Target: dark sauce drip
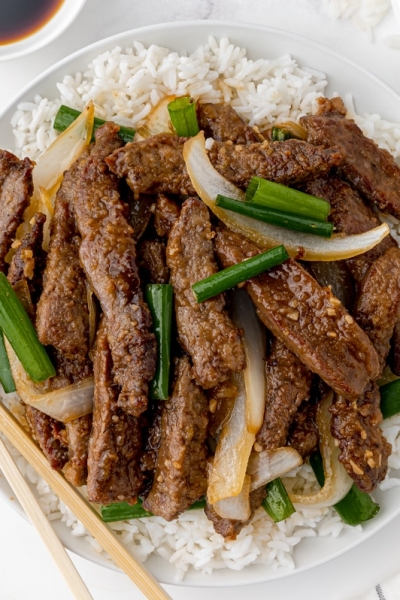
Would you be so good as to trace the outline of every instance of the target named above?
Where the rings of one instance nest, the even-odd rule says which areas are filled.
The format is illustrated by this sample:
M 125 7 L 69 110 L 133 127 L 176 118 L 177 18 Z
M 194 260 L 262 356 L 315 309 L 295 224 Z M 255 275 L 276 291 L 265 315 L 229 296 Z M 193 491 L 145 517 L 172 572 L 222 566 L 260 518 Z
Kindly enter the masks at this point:
M 0 45 L 8 44 L 19 41 L 33 34 L 44 26 L 49 21 L 62 5 L 65 0 L 0 0 Z

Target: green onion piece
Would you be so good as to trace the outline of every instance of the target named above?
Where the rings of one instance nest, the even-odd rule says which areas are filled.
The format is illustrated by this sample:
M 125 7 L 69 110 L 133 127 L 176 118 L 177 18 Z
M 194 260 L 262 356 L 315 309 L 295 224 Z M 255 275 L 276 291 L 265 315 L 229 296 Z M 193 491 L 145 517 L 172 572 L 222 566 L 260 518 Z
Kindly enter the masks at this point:
M 282 263 L 289 258 L 284 246 L 281 245 L 276 247 L 223 270 L 216 273 L 192 285 L 193 292 L 198 303 L 202 302 L 239 284 L 260 274 L 265 271 Z
M 382 413 L 384 419 L 388 418 L 397 414 L 400 413 L 400 379 L 394 381 L 384 385 L 380 387 L 380 393 L 381 399 L 380 406 Z
M 171 121 L 178 136 L 189 137 L 195 136 L 199 133 L 199 129 L 196 112 L 196 106 L 195 102 L 192 98 L 185 96 L 186 97 L 177 98 L 168 104 L 168 109 Z
M 277 127 L 272 127 L 271 133 L 271 137 L 273 141 L 283 141 L 291 138 L 292 137 L 290 132 L 281 128 Z
M 171 334 L 171 329 L 173 302 L 173 289 L 172 285 L 164 284 L 152 284 L 147 286 L 146 291 L 146 300 L 152 316 L 153 324 L 153 330 L 156 337 L 158 354 L 156 372 L 150 386 L 150 395 L 152 399 L 168 400 L 169 392 L 170 362 Z
M 354 483 L 352 487 L 343 499 L 334 505 L 335 510 L 337 511 L 343 521 L 348 525 L 355 526 L 373 518 L 380 511 L 380 506 L 372 500 L 369 494 L 362 492 Z M 314 471 L 318 482 L 322 486 L 324 485 L 325 477 L 322 458 L 319 452 L 314 452 L 310 458 L 310 464 Z
M 69 126 L 81 113 L 77 110 L 64 105 L 61 105 L 55 117 L 53 128 L 61 132 L 68 128 Z M 135 134 L 135 129 L 130 128 L 119 125 L 120 129 L 119 134 L 122 139 L 125 143 L 132 142 Z M 93 135 L 92 142 L 94 139 L 94 132 L 105 123 L 105 121 L 95 117 L 94 122 Z
M 280 478 L 277 478 L 266 485 L 267 495 L 262 504 L 263 508 L 274 521 L 275 522 L 279 522 L 288 518 L 296 511 L 292 503 Z
M 136 504 L 132 505 L 126 502 L 112 504 L 105 506 L 101 506 L 101 514 L 103 522 L 112 522 L 153 516 L 153 513 L 144 509 L 142 505 L 142 502 L 139 498 Z M 189 509 L 190 510 L 200 509 L 204 508 L 206 504 L 204 500 L 201 500 L 194 503 Z
M 45 349 L 38 340 L 36 332 L 19 299 L 4 274 L 0 272 L 0 327 L 9 341 L 22 365 L 29 376 L 34 382 L 39 382 L 55 376 L 56 372 L 47 354 Z
M 228 210 L 245 215 L 254 219 L 292 230 L 304 232 L 330 238 L 333 230 L 333 224 L 331 223 L 318 221 L 305 217 L 295 215 L 273 209 L 251 202 L 244 202 L 218 195 L 216 199 L 216 205 Z
M 2 333 L 0 330 L 0 381 L 6 394 L 16 391 L 14 380 L 12 375 L 9 361 L 7 353 L 5 347 L 4 342 L 4 338 Z
M 246 201 L 251 202 L 277 210 L 304 217 L 309 217 L 314 220 L 322 222 L 326 220 L 330 212 L 330 205 L 327 201 L 311 195 L 271 181 L 258 177 L 252 177 L 246 191 L 245 197 Z

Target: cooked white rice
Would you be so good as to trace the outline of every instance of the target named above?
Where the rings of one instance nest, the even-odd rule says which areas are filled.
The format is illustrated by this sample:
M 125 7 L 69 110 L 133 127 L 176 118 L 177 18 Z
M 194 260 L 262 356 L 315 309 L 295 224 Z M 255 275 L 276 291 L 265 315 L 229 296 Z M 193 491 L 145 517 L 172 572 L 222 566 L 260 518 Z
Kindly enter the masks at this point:
M 262 128 L 276 121 L 298 118 L 314 111 L 317 97 L 322 95 L 327 82 L 324 74 L 298 64 L 288 54 L 275 60 L 261 59 L 254 61 L 247 58 L 245 49 L 233 46 L 226 37 L 218 41 L 210 36 L 208 43 L 187 57 L 152 44 L 147 50 L 140 42 L 124 50 L 119 47 L 104 53 L 91 63 L 85 72 L 67 76 L 57 85 L 60 96 L 54 100 L 35 96 L 32 102 L 21 103 L 12 119 L 16 142 L 16 152 L 22 156 L 36 157 L 57 137 L 51 124 L 61 103 L 80 109 L 91 99 L 95 104 L 97 116 L 125 125 L 139 126 L 162 96 L 174 94 L 188 94 L 204 102 L 230 102 L 241 116 L 251 124 Z M 176 579 L 182 579 L 190 567 L 209 575 L 213 569 L 227 568 L 238 570 L 252 563 L 261 563 L 277 569 L 283 567 L 294 568 L 293 549 L 304 537 L 323 536 L 337 536 L 347 527 L 333 509 L 315 509 L 299 510 L 284 522 L 275 525 L 261 508 L 250 523 L 243 529 L 236 541 L 225 542 L 214 530 L 202 511 L 189 511 L 170 524 L 158 517 L 111 524 L 124 544 L 143 561 L 152 553 L 157 553 L 176 566 Z M 20 469 L 37 489 L 42 507 L 51 520 L 60 519 L 67 524 L 74 536 L 84 536 L 98 553 L 101 549 L 72 514 L 13 448 Z M 365 133 L 396 156 L 400 156 L 400 125 L 386 122 L 377 115 L 356 116 L 350 96 L 346 101 L 349 110 Z M 284 479 L 289 490 L 294 487 L 309 491 L 318 485 L 310 467 L 306 464 Z M 400 467 L 400 417 L 385 424 L 387 438 L 394 445 L 389 467 L 396 469 Z M 383 490 L 400 484 L 400 478 L 388 478 L 380 485 Z M 13 397 L 9 397 L 17 411 L 18 405 Z

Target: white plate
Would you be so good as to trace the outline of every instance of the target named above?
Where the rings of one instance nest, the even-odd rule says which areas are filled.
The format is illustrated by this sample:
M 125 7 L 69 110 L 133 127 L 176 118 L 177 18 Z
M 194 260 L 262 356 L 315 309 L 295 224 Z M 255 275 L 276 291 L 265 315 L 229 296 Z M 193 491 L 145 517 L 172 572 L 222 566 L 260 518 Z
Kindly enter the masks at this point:
M 400 122 L 400 97 L 393 89 L 363 68 L 353 62 L 323 46 L 296 35 L 275 29 L 217 21 L 198 21 L 158 25 L 139 29 L 108 38 L 83 49 L 62 61 L 44 73 L 25 89 L 0 116 L 0 148 L 13 148 L 14 142 L 10 120 L 19 102 L 31 100 L 37 93 L 51 98 L 58 96 L 56 84 L 66 74 L 73 74 L 79 70 L 84 70 L 88 63 L 100 53 L 117 45 L 126 46 L 137 40 L 146 45 L 155 43 L 177 51 L 194 51 L 197 46 L 205 43 L 209 34 L 217 37 L 228 36 L 233 43 L 247 47 L 250 58 L 275 57 L 290 53 L 303 65 L 325 72 L 328 76 L 329 86 L 326 93 L 353 94 L 358 113 L 374 112 L 389 120 Z M 241 571 L 223 570 L 215 571 L 212 576 L 205 576 L 197 572 L 189 572 L 182 585 L 223 587 L 269 581 L 306 570 L 328 561 L 361 543 L 391 521 L 400 511 L 400 488 L 396 487 L 383 493 L 378 491 L 374 496 L 381 506 L 381 511 L 375 519 L 365 525 L 362 532 L 347 530 L 337 538 L 317 538 L 305 539 L 296 547 L 294 557 L 296 564 L 296 570 L 281 569 L 277 571 L 261 565 L 250 566 Z M 66 547 L 88 559 L 102 565 L 115 568 L 110 561 L 94 552 L 82 538 L 74 538 L 64 525 L 56 522 L 55 527 Z M 163 583 L 175 584 L 173 567 L 160 557 L 151 557 L 146 564 L 155 576 Z M 7 501 L 12 495 L 4 479 L 0 477 L 0 495 Z

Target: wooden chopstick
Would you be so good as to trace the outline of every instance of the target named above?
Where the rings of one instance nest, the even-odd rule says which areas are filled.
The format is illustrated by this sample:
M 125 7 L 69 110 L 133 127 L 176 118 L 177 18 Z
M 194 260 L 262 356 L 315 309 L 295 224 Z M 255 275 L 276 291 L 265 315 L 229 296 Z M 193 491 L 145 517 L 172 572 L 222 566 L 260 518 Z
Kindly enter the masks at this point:
M 0 468 L 8 481 L 34 527 L 35 527 L 64 578 L 76 600 L 93 600 L 93 599 L 61 542 L 41 508 L 29 486 L 19 470 L 1 438 L 0 439 Z
M 0 430 L 51 488 L 72 511 L 90 533 L 115 562 L 131 579 L 149 600 L 161 600 L 172 599 L 143 565 L 137 561 L 119 541 L 116 536 L 111 530 L 101 519 L 93 507 L 81 495 L 60 473 L 52 469 L 42 452 L 10 411 L 0 401 Z

